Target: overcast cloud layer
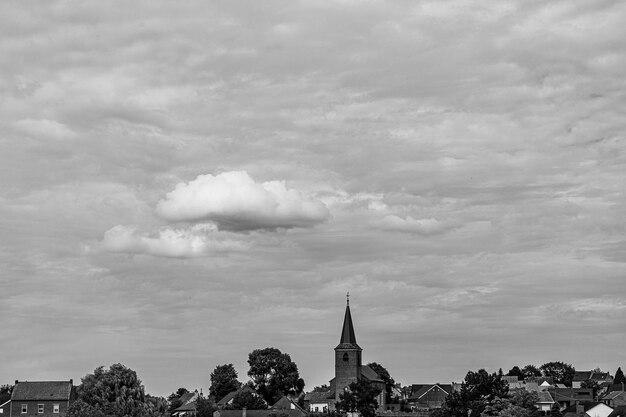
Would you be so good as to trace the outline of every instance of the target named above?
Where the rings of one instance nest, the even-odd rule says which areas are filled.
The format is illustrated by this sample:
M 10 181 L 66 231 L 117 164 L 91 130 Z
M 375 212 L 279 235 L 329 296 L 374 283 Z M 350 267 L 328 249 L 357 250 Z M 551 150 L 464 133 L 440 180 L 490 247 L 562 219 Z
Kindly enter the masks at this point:
M 0 311 L 3 337 L 0 381 L 80 378 L 96 367 L 120 362 L 136 370 L 151 394 L 166 395 L 180 387 L 208 389 L 210 372 L 217 364 L 234 363 L 244 381 L 248 352 L 272 345 L 292 355 L 309 389 L 331 379 L 347 291 L 364 360 L 380 362 L 402 384 L 458 381 L 470 370 L 563 360 L 580 369 L 600 368 L 612 372 L 623 364 L 626 321 L 626 25 L 626 3 L 617 1 L 343 1 L 265 2 L 131 2 L 0 2 Z

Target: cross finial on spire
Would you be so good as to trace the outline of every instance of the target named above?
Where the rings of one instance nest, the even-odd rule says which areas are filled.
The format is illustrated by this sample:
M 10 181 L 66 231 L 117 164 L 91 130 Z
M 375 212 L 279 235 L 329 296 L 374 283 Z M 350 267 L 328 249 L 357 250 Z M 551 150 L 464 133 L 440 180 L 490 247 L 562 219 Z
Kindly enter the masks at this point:
M 348 307 L 349 305 L 349 301 L 350 295 L 348 291 L 346 296 L 347 302 Z

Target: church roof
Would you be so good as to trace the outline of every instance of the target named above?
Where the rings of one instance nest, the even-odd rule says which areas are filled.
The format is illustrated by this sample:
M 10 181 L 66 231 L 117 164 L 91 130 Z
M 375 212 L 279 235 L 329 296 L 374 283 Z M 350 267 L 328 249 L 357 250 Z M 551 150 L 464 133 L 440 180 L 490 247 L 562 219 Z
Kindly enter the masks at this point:
M 351 316 L 349 305 L 349 301 L 348 300 L 346 307 L 343 325 L 341 337 L 340 342 L 336 349 L 361 349 L 356 342 L 356 338 Z

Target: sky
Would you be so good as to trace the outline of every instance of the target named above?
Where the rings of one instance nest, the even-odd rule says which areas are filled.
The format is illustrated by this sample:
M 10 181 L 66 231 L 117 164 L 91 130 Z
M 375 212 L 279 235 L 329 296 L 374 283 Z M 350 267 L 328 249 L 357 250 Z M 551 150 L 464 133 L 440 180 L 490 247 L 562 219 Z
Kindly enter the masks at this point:
M 210 372 L 219 364 L 234 363 L 241 381 L 246 381 L 248 352 L 271 346 L 290 354 L 309 390 L 334 377 L 334 348 L 339 341 L 347 294 L 364 362 L 379 362 L 401 384 L 461 381 L 468 370 L 504 368 L 559 360 L 583 370 L 598 367 L 613 374 L 624 361 L 626 314 L 626 2 L 614 1 L 363 1 L 341 0 L 285 1 L 141 1 L 0 1 L 0 317 L 0 384 L 21 380 L 78 380 L 98 367 L 121 363 L 137 372 L 148 393 L 165 396 L 181 387 L 208 390 Z

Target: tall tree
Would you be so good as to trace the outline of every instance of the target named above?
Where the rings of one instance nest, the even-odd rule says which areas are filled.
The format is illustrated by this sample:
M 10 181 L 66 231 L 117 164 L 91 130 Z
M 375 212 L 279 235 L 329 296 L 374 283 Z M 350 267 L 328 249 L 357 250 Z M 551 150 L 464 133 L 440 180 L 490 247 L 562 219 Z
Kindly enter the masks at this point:
M 232 364 L 217 365 L 210 376 L 211 385 L 209 389 L 209 393 L 217 402 L 229 393 L 236 390 L 241 387 L 241 382 L 238 381 L 238 375 L 233 365 Z
M 151 417 L 159 414 L 147 403 L 144 388 L 135 371 L 120 364 L 116 364 L 105 370 L 102 366 L 95 369 L 93 374 L 86 375 L 82 380 L 77 390 L 78 394 L 78 400 L 72 409 L 70 415 L 75 416 L 90 416 L 97 417 L 101 414 L 106 416 Z
M 299 377 L 297 365 L 293 362 L 287 353 L 283 353 L 277 348 L 270 347 L 263 349 L 257 349 L 250 353 L 248 361 L 250 367 L 248 374 L 252 380 L 255 389 L 263 398 L 269 404 L 273 404 L 284 395 L 296 396 L 302 393 L 305 384 L 303 379 Z
M 529 364 L 523 367 L 522 370 L 523 375 L 524 373 L 524 379 L 529 378 L 535 377 L 539 377 L 542 375 L 540 369 L 535 366 L 536 365 Z
M 312 391 L 315 392 L 326 392 L 330 390 L 330 389 L 329 385 L 325 384 L 322 384 L 322 385 L 314 387 Z
M 391 402 L 391 396 L 392 390 L 395 385 L 395 381 L 390 375 L 387 369 L 383 366 L 375 362 L 371 362 L 373 363 L 366 364 L 377 373 L 385 383 L 386 402 Z
M 575 373 L 575 369 L 572 365 L 559 361 L 552 361 L 539 366 L 543 376 L 553 378 L 554 383 L 560 383 L 565 385 L 571 388 L 573 377 Z
M 625 377 L 623 372 L 619 366 L 615 374 L 614 380 L 614 384 L 619 384 L 626 383 L 626 377 Z
M 348 388 L 344 393 L 339 395 L 339 400 L 336 404 L 336 408 L 341 411 L 351 413 L 358 412 L 363 417 L 375 417 L 378 404 L 376 398 L 381 391 L 368 382 L 362 379 L 356 382 L 351 383 Z

